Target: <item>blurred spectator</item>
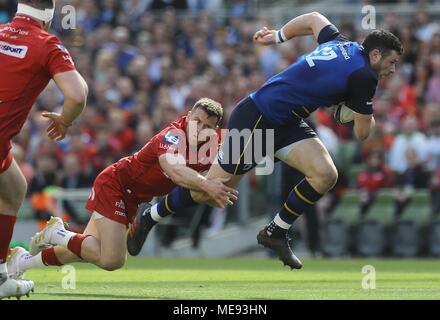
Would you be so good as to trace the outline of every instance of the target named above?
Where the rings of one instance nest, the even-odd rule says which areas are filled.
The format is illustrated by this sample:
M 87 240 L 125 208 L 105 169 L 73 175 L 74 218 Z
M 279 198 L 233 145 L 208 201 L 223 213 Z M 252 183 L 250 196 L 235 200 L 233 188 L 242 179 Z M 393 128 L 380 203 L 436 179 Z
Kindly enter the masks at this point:
M 364 218 L 368 210 L 374 202 L 376 194 L 380 189 L 390 187 L 392 186 L 393 174 L 390 168 L 384 164 L 383 155 L 382 151 L 371 151 L 366 158 L 365 169 L 358 174 L 357 179 L 357 186 L 359 190 L 360 206 L 360 216 Z
M 407 157 L 409 149 L 412 149 L 416 156 L 418 161 L 423 162 L 426 158 L 426 148 L 427 140 L 425 134 L 418 131 L 418 124 L 417 119 L 413 116 L 408 116 L 403 119 L 401 131 L 396 137 L 391 147 L 389 163 L 392 170 L 402 175 L 406 170 L 410 168 L 410 164 L 407 160 L 414 160 L 410 157 Z
M 411 192 L 415 189 L 427 188 L 429 183 L 429 174 L 423 165 L 419 158 L 417 151 L 410 147 L 405 150 L 404 158 L 407 166 L 404 171 L 396 175 L 395 206 L 395 217 L 399 218 L 407 206 L 411 201 Z

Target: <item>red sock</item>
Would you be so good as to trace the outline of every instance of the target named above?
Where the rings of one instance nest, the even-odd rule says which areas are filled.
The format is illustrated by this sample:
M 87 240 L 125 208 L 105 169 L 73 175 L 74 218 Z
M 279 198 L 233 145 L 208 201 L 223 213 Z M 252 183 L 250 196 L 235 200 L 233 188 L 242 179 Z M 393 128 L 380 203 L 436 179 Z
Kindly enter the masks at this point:
M 79 234 L 77 234 L 70 239 L 68 243 L 68 249 L 82 259 L 81 253 L 81 249 L 82 243 L 89 235 Z
M 48 248 L 43 250 L 42 249 L 41 255 L 43 263 L 47 266 L 61 266 L 63 265 L 56 256 L 54 248 Z
M 12 238 L 14 226 L 16 221 L 16 216 L 0 215 L 0 264 L 1 264 L 5 263 L 8 255 L 9 250 L 9 246 Z

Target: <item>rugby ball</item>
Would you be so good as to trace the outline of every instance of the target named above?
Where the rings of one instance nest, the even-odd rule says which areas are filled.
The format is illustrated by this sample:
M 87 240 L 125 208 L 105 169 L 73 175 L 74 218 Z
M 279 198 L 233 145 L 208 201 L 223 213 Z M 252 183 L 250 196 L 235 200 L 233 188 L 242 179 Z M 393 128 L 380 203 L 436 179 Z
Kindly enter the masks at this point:
M 347 124 L 353 121 L 354 119 L 354 113 L 350 108 L 346 106 L 344 102 L 340 102 L 334 109 L 334 117 L 337 122 L 341 124 Z

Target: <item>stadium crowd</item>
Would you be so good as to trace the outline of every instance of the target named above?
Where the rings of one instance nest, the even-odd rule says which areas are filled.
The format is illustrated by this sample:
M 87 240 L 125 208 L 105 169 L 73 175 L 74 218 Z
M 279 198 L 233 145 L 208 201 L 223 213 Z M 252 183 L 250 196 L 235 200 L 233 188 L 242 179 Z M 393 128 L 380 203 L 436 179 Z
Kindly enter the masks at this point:
M 275 47 L 256 47 L 252 41 L 253 32 L 263 25 L 276 27 L 264 16 L 251 18 L 246 15 L 247 1 L 218 1 L 94 0 L 59 0 L 59 8 L 68 3 L 75 7 L 77 16 L 76 29 L 66 30 L 61 28 L 62 13 L 58 13 L 53 29 L 60 37 L 73 56 L 76 66 L 86 79 L 90 89 L 88 105 L 81 119 L 72 127 L 68 138 L 59 144 L 51 141 L 45 136 L 46 122 L 41 116 L 42 110 L 57 111 L 61 105 L 60 94 L 52 84 L 38 100 L 25 127 L 15 140 L 14 153 L 30 185 L 29 194 L 39 193 L 50 184 L 67 188 L 89 187 L 98 173 L 109 164 L 137 150 L 165 125 L 188 111 L 196 100 L 204 96 L 220 101 L 225 109 L 225 123 L 235 104 L 276 72 L 283 69 L 303 53 L 313 49 L 315 43 L 309 38 L 293 40 Z M 376 129 L 372 137 L 361 145 L 353 142 L 351 128 L 335 124 L 330 110 L 322 109 L 312 116 L 310 121 L 338 164 L 342 145 L 354 143 L 356 147 L 349 164 L 358 168 L 353 175 L 348 175 L 348 186 L 362 189 L 371 194 L 384 187 L 393 187 L 400 190 L 415 188 L 428 188 L 433 191 L 433 199 L 437 199 L 434 211 L 440 211 L 440 52 L 440 28 L 422 8 L 411 20 L 401 19 L 391 12 L 378 22 L 378 27 L 389 29 L 401 38 L 405 48 L 397 73 L 391 78 L 380 83 L 374 102 Z M 338 26 L 343 33 L 354 40 L 362 40 L 363 33 L 356 19 Z M 0 0 L 0 23 L 8 21 L 15 10 L 9 1 Z M 219 8 L 227 8 L 228 18 L 212 14 Z M 348 174 L 350 169 L 340 165 L 339 170 Z

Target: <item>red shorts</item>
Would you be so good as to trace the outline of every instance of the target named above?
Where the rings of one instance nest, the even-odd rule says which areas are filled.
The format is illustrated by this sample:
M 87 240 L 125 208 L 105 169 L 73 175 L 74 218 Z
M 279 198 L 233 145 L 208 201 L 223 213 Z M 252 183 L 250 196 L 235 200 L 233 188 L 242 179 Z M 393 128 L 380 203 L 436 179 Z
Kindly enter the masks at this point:
M 0 174 L 6 171 L 10 166 L 13 160 L 13 157 L 10 148 L 10 141 L 7 146 L 6 144 L 6 147 L 9 146 L 6 150 L 5 146 L 0 146 L 1 150 L 2 149 L 0 152 Z
M 135 217 L 138 205 L 132 201 L 127 200 L 124 195 L 123 190 L 116 176 L 115 170 L 113 166 L 110 166 L 102 171 L 97 177 L 94 182 L 91 194 L 86 204 L 86 209 L 92 213 L 96 212 L 109 219 L 128 226 Z

